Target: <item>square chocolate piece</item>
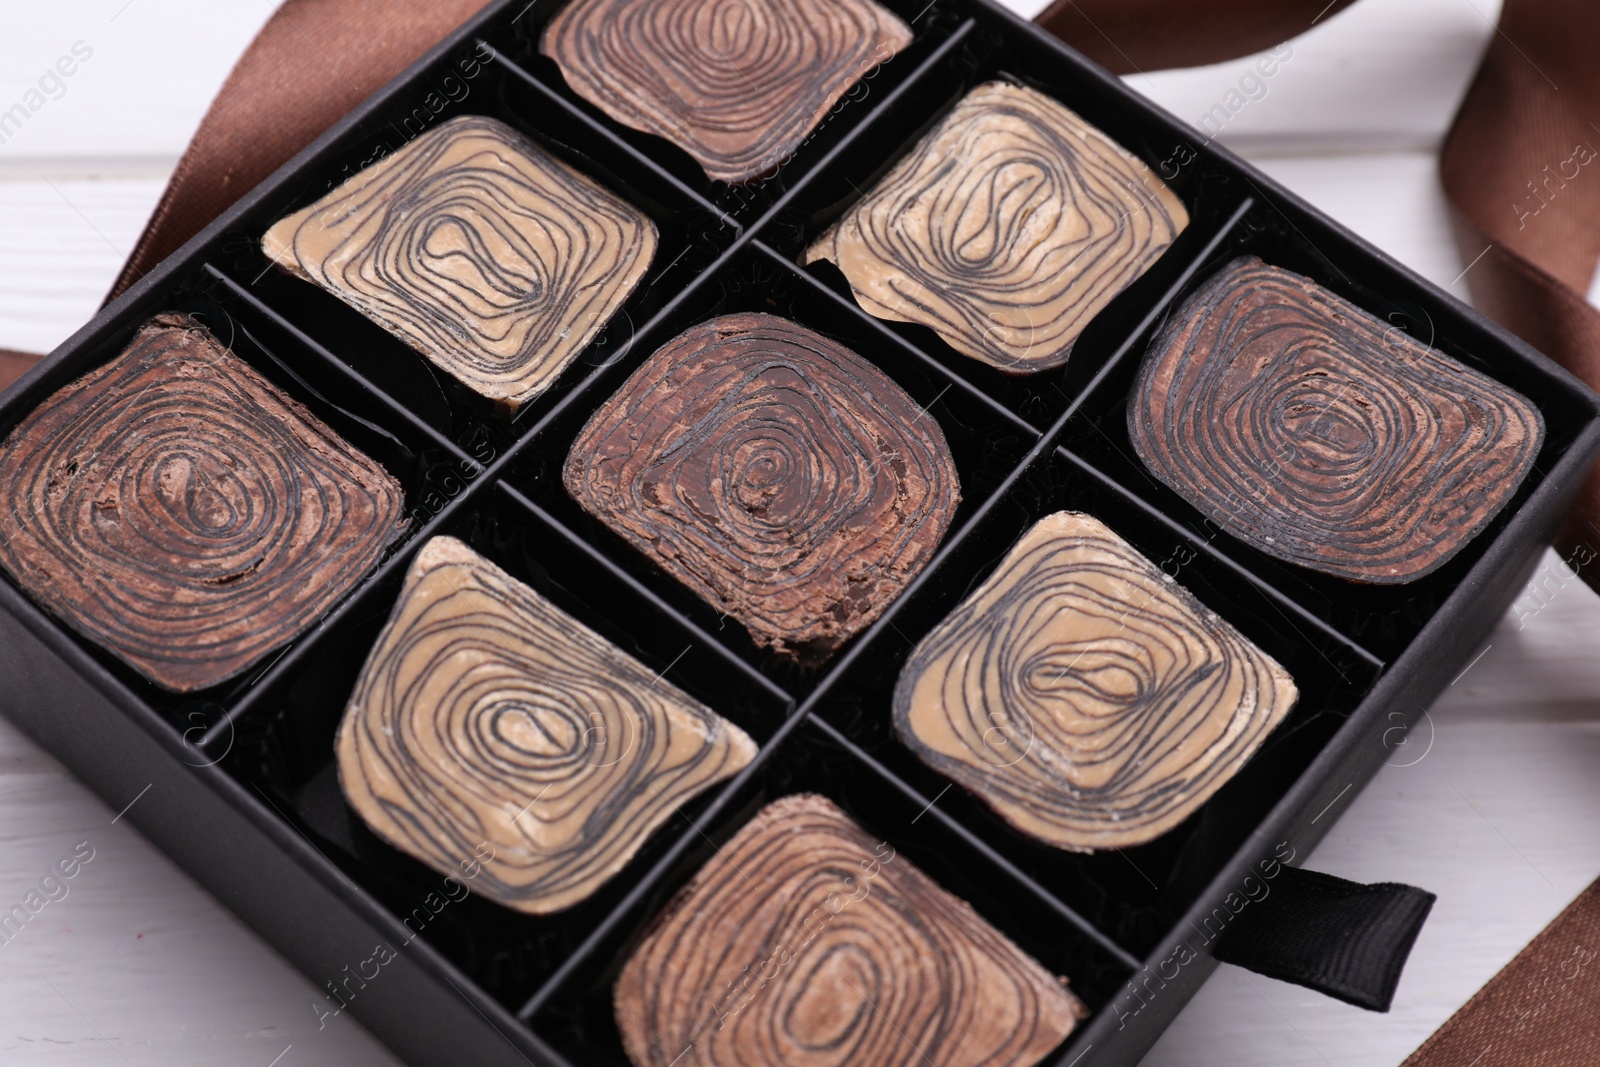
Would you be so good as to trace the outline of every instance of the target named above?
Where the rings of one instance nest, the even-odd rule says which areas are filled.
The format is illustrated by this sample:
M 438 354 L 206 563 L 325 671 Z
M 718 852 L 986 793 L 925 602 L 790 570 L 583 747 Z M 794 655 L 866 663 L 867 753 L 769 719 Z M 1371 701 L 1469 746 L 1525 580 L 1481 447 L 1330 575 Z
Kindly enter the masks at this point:
M 1034 89 L 993 81 L 971 90 L 940 124 L 807 251 L 807 262 L 829 259 L 844 273 L 860 306 L 879 318 L 926 325 L 959 352 L 1009 373 L 1029 374 L 1065 364 L 1079 335 L 1101 310 L 1149 269 L 1189 223 L 1186 207 L 1141 160 L 1058 102 Z
M 225 348 L 206 329 L 179 315 L 162 315 L 145 324 L 125 353 L 47 398 L 0 445 L 0 564 L 36 602 L 157 684 L 180 693 L 204 689 L 238 675 L 305 631 L 377 565 L 386 547 L 404 531 L 403 492 L 396 480 Z
M 670 903 L 627 962 L 615 987 L 615 1012 L 626 1052 L 635 1067 L 835 1067 L 858 1064 L 876 1067 L 1031 1067 L 1050 1054 L 1088 1013 L 1076 995 L 971 908 L 927 877 L 885 841 L 874 840 L 825 797 L 800 793 L 774 801 L 742 828 Z
M 658 239 L 650 218 L 496 120 L 475 116 L 453 118 L 353 177 L 323 198 L 273 225 L 262 242 L 264 254 L 284 269 L 321 286 L 393 333 L 469 389 L 494 401 L 510 416 L 549 386 L 627 299 L 650 265 Z
M 412 564 L 395 608 L 363 669 L 335 741 L 339 775 L 346 798 L 369 827 L 390 844 L 449 877 L 474 869 L 473 888 L 507 907 L 537 915 L 557 911 L 587 898 L 627 863 L 650 835 L 693 797 L 752 762 L 757 750 L 750 737 L 454 538 L 430 539 Z
M 899 17 L 871 0 L 574 0 L 546 26 L 540 51 L 556 61 L 572 90 L 624 125 L 666 138 L 695 158 L 712 179 L 743 183 L 773 170 L 795 152 L 827 113 L 859 79 L 912 43 L 912 31 Z
M 743 623 L 758 643 L 803 660 L 823 657 L 878 617 L 933 555 L 961 498 L 955 465 L 937 421 L 878 369 L 853 352 L 793 322 L 763 314 L 729 314 L 691 328 L 658 351 L 594 414 L 571 448 L 563 471 L 566 489 L 581 505 L 719 610 Z
M 1283 668 L 1095 517 L 1062 511 L 1039 520 L 1016 544 L 990 577 L 918 644 L 903 670 L 894 694 L 894 724 L 900 739 L 923 761 L 976 795 L 1018 830 L 1058 848 L 1084 852 L 1141 845 L 1174 828 L 1203 804 L 1249 760 L 1298 699 L 1296 686 Z
M 1246 257 L 1235 260 L 1188 299 L 1150 345 L 1128 406 L 1128 430 L 1140 459 L 1160 480 L 1234 536 L 1275 558 L 1354 582 L 1398 585 L 1420 579 L 1450 561 L 1511 500 L 1538 455 L 1544 435 L 1543 417 L 1530 400 L 1292 272 Z

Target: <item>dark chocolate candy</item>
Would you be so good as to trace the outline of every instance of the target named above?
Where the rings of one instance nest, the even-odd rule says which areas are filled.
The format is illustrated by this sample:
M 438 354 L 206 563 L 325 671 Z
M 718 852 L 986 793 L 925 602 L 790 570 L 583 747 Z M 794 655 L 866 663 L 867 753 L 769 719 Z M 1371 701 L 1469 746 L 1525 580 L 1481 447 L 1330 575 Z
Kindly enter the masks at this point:
M 740 183 L 768 172 L 792 155 L 833 105 L 873 67 L 886 61 L 912 42 L 911 28 L 891 12 L 870 0 L 574 0 L 547 25 L 540 51 L 557 62 L 572 89 L 621 123 L 668 139 L 695 158 L 711 178 Z
M 181 693 L 206 688 L 239 674 L 305 630 L 366 575 L 405 526 L 402 489 L 392 477 L 223 347 L 203 328 L 180 315 L 161 315 L 144 326 L 127 352 L 49 397 L 0 444 L 0 564 L 37 602 L 161 686 Z
M 786 796 L 763 809 L 727 843 L 674 899 L 628 961 L 615 987 L 615 1013 L 628 1056 L 637 1067 L 840 1067 L 1029 1067 L 1046 1057 L 1088 1012 L 1061 982 L 964 903 L 917 870 L 888 843 L 874 840 L 823 796 Z
M 762 314 L 733 314 L 693 327 L 658 351 L 595 413 L 572 447 L 563 470 L 566 487 L 575 500 L 717 608 L 744 624 L 758 643 L 803 659 L 824 655 L 877 618 L 933 554 L 959 505 L 959 480 L 941 430 L 934 418 L 861 356 L 793 322 Z
M 1354 581 L 1381 585 L 1414 581 L 1448 562 L 1509 502 L 1538 454 L 1545 430 L 1540 413 L 1528 399 L 1295 274 L 1248 257 L 1235 260 L 1188 299 L 1149 348 L 1128 409 L 1128 426 L 1136 452 L 1155 475 L 1234 536 L 1277 558 Z
M 628 862 L 648 836 L 689 799 L 752 762 L 757 746 L 742 732 L 452 537 L 430 539 L 412 565 L 391 618 L 368 659 L 337 736 L 339 778 L 352 807 L 379 836 L 446 876 L 476 870 L 472 888 L 508 907 L 539 915 L 567 907 L 589 896 Z
M 1251 757 L 1296 701 L 1296 687 L 1286 671 L 1095 518 L 1063 511 L 1043 518 L 1013 547 L 994 573 L 918 645 L 903 670 L 894 695 L 894 723 L 900 738 L 919 758 L 977 795 L 1016 828 L 1061 849 L 1091 851 L 1140 845 L 1172 829 L 1215 793 Z
M 1185 206 L 1143 162 L 1052 98 L 1024 87 L 994 81 L 971 90 L 933 131 L 807 252 L 807 261 L 830 260 L 840 266 L 861 306 L 877 317 L 928 325 L 956 350 L 1010 373 L 1031 373 L 1063 365 L 1088 322 L 1157 260 L 1189 223 Z

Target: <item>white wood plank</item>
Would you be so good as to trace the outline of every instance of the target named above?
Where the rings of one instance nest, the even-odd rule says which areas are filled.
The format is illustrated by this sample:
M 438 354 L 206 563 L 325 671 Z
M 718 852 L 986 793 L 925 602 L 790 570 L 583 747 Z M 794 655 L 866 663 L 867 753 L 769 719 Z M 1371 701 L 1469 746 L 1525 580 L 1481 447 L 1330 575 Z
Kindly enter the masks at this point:
M 1246 148 L 1245 157 L 1287 187 L 1392 256 L 1461 299 L 1468 300 L 1467 284 L 1461 277 L 1462 265 L 1453 245 L 1447 203 L 1439 183 L 1435 153 L 1422 151 L 1397 151 L 1319 156 L 1263 155 Z
M 27 115 L 0 126 L 0 172 L 37 172 L 42 166 L 60 174 L 85 173 L 71 161 L 92 161 L 94 174 L 105 168 L 125 170 L 131 160 L 167 170 L 174 163 L 239 54 L 277 4 L 269 0 L 76 0 L 69 4 L 6 4 L 4 33 L 0 35 L 0 117 L 20 105 Z M 76 68 L 69 78 L 60 75 L 67 68 Z
M 1126 83 L 1197 127 L 1213 106 L 1232 104 L 1236 110 L 1220 128 L 1219 141 L 1257 156 L 1286 153 L 1327 155 L 1330 151 L 1420 149 L 1436 147 L 1478 62 L 1499 11 L 1499 0 L 1364 0 L 1289 42 L 1290 57 L 1281 61 L 1272 77 L 1242 84 L 1261 56 L 1187 70 L 1130 75 Z
M 320 1022 L 311 1005 L 322 1002 L 320 992 L 122 820 L 7 722 L 0 720 L 0 913 L 22 904 L 60 862 L 86 842 L 94 857 L 72 879 L 44 886 L 57 899 L 46 904 L 0 948 L 0 1062 L 11 1065 L 167 1064 L 198 1067 L 222 1063 L 266 1066 L 291 1046 L 280 1067 L 398 1067 L 398 1061 L 347 1014 Z
M 999 0 L 1000 3 L 1022 17 L 1030 20 L 1050 6 L 1052 0 Z
M 1553 552 L 1547 552 L 1540 568 L 1488 642 L 1481 658 L 1454 682 L 1434 711 L 1452 721 L 1500 717 L 1513 721 L 1600 720 L 1600 657 L 1595 654 L 1597 637 L 1600 633 L 1600 598 Z M 1581 818 L 1581 814 L 1558 811 L 1562 822 Z
M 108 179 L 58 178 L 0 181 L 0 347 L 44 353 L 51 350 L 95 314 L 155 205 L 167 180 L 163 177 Z

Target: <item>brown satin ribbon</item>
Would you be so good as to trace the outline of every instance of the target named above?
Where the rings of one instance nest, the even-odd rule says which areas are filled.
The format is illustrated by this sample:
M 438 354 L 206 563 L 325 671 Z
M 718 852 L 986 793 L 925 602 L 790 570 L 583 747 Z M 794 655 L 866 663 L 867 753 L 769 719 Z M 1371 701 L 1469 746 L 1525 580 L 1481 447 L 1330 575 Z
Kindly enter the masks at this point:
M 1471 268 L 1466 275 L 1476 306 L 1596 388 L 1600 388 L 1600 313 L 1587 303 L 1586 294 L 1600 258 L 1600 67 L 1593 50 L 1600 37 L 1600 4 L 1592 0 L 1507 0 L 1500 22 L 1441 153 L 1441 178 L 1454 210 L 1459 251 Z M 1600 470 L 1598 466 L 1577 498 L 1556 547 L 1569 559 L 1574 551 L 1600 549 Z M 1600 576 L 1589 572 L 1584 579 L 1600 590 Z
M 1401 1066 L 1406 1067 L 1593 1067 L 1600 1062 L 1600 885 L 1597 881 L 1576 900 Z

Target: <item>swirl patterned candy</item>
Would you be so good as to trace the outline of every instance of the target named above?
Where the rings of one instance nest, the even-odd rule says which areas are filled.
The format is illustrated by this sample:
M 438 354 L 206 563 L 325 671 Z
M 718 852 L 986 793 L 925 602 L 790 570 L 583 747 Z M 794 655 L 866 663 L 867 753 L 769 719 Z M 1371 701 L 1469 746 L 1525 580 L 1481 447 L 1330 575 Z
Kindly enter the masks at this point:
M 763 314 L 730 314 L 692 328 L 660 349 L 595 413 L 570 450 L 563 475 L 569 493 L 582 505 L 718 609 L 741 621 L 759 644 L 802 659 L 824 656 L 875 619 L 927 562 L 947 529 L 959 500 L 959 477 L 935 419 L 862 357 L 792 322 Z
M 1533 464 L 1544 436 L 1543 418 L 1531 401 L 1322 289 L 1306 278 L 1248 257 L 1235 260 L 1189 299 L 1153 343 L 1141 369 L 1128 410 L 1128 428 L 1137 454 L 1155 475 L 1228 532 L 1279 559 L 1357 582 L 1391 585 L 1416 580 L 1448 562 L 1506 505 Z
M 455 539 L 437 537 L 425 545 L 409 571 L 398 603 L 366 664 L 336 737 L 339 778 L 351 805 L 380 837 L 443 874 L 459 876 L 468 864 L 481 866 L 472 887 L 508 907 L 537 915 L 559 910 L 586 898 L 627 863 L 647 837 L 693 796 L 752 762 L 757 747 L 742 731 L 680 691 Z
M 898 735 L 921 759 L 978 796 L 1017 829 L 1059 848 L 1083 852 L 1142 844 L 1170 830 L 1200 806 L 1243 766 L 1292 706 L 1298 693 L 1288 673 L 1095 518 L 1063 511 L 1040 520 L 1008 554 L 994 574 L 917 646 L 895 689 L 894 720 Z
M 1010 373 L 1031 373 L 1063 365 L 1088 322 L 1151 266 L 1189 223 L 1186 208 L 1145 164 L 1059 103 L 1031 89 L 994 81 L 974 88 L 928 136 L 807 252 L 807 261 L 831 260 L 841 268 L 861 306 L 877 317 L 929 326 L 959 352 Z
M 147 323 L 122 355 L 56 392 L 20 423 L 0 447 L 0 565 L 44 608 L 160 686 L 180 693 L 206 688 L 238 675 L 308 628 L 370 571 L 405 527 L 403 492 L 395 480 L 184 316 L 161 315 Z
M 875 842 L 823 796 L 788 795 L 766 807 L 735 835 L 675 898 L 628 961 L 615 987 L 616 1016 L 628 1056 L 637 1067 L 845 1067 L 1031 1067 L 1049 1054 L 1087 1013 L 1078 998 L 967 905 L 935 884 L 885 842 Z
M 450 120 L 352 178 L 319 201 L 277 222 L 263 239 L 263 253 L 284 269 L 321 286 L 392 332 L 468 388 L 495 401 L 509 415 L 545 390 L 619 308 L 648 269 L 658 241 L 654 225 L 647 217 L 500 122 L 475 115 Z
M 572 90 L 624 125 L 666 138 L 690 154 L 712 179 L 741 183 L 771 171 L 795 152 L 824 116 L 859 79 L 911 43 L 911 29 L 890 11 L 868 0 L 576 0 L 548 23 L 540 50 L 558 63 Z

